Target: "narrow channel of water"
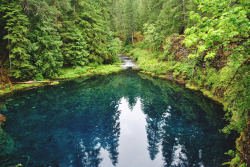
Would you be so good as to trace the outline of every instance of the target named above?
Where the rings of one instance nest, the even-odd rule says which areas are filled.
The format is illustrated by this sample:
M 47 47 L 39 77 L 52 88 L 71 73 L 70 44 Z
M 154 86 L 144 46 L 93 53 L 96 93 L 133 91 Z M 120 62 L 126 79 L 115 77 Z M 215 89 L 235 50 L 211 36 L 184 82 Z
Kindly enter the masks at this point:
M 5 143 L 0 142 L 0 166 L 8 166 L 20 164 L 31 166 L 90 167 L 98 166 L 103 167 L 159 167 L 164 166 L 169 167 L 184 166 L 217 167 L 227 159 L 225 152 L 234 147 L 234 140 L 224 138 L 226 137 L 218 131 L 225 126 L 222 107 L 207 99 L 198 93 L 188 90 L 173 83 L 150 77 L 132 70 L 128 69 L 119 73 L 106 76 L 96 76 L 89 78 L 81 78 L 65 82 L 56 86 L 47 86 L 23 92 L 18 93 L 5 99 L 1 99 L 0 113 L 7 117 L 7 121 L 4 127 L 3 138 L 8 139 Z
M 119 54 L 119 58 L 123 64 L 121 65 L 124 69 L 133 68 L 138 68 L 137 63 L 136 65 L 136 61 L 129 57 L 123 54 Z

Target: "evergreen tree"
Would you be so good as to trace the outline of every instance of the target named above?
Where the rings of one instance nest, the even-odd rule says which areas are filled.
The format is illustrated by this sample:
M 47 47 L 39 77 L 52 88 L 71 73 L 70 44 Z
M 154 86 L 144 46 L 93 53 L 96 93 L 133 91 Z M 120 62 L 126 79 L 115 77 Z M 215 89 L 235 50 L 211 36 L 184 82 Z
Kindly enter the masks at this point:
M 31 77 L 33 74 L 34 67 L 31 62 L 32 58 L 30 54 L 28 53 L 27 49 L 30 43 L 30 41 L 27 37 L 29 22 L 29 21 L 26 15 L 22 12 L 22 8 L 19 4 L 15 3 L 10 3 L 5 8 L 6 15 L 4 17 L 6 20 L 6 25 L 5 29 L 8 31 L 8 35 L 4 36 L 5 37 L 3 38 L 8 40 L 8 45 L 7 47 L 9 51 L 9 64 L 12 75 L 16 78 L 23 79 Z
M 101 6 L 99 5 L 99 1 L 96 1 L 98 2 L 87 0 L 89 1 L 80 1 L 78 10 L 76 13 L 76 24 L 78 27 L 87 43 L 87 48 L 90 54 L 89 57 L 89 61 L 95 63 L 102 64 L 108 57 L 107 47 L 106 45 L 110 31 L 106 24 L 105 19 L 103 15 Z
M 165 2 L 162 9 L 160 13 L 156 24 L 161 30 L 164 34 L 169 35 L 173 33 L 183 34 L 185 30 L 187 27 L 188 21 L 188 17 L 187 17 L 190 10 L 195 10 L 196 7 L 194 3 L 190 0 L 169 0 Z
M 63 64 L 63 58 L 61 48 L 62 44 L 61 38 L 58 31 L 58 26 L 51 21 L 53 20 L 42 20 L 44 21 L 38 23 L 37 29 L 33 33 L 34 37 L 33 35 L 34 42 L 31 50 L 34 55 L 34 61 L 36 68 L 36 74 L 37 79 L 41 79 L 43 76 L 50 77 L 54 77 L 58 75 L 59 71 Z
M 130 44 L 130 43 L 133 44 L 134 42 L 134 38 L 133 40 L 134 33 L 136 26 L 136 8 L 135 8 L 137 4 L 136 1 L 132 0 L 125 0 L 125 43 Z
M 123 34 L 124 28 L 124 0 L 113 0 L 112 4 L 112 8 L 110 12 L 111 16 L 111 30 L 115 32 L 120 35 L 121 34 Z
M 88 56 L 89 54 L 87 50 L 86 52 L 87 45 L 81 33 L 72 21 L 64 21 L 62 24 L 62 28 L 60 29 L 63 43 L 62 49 L 63 57 L 63 61 L 64 65 L 74 66 L 81 65 L 79 66 L 86 65 L 88 62 Z

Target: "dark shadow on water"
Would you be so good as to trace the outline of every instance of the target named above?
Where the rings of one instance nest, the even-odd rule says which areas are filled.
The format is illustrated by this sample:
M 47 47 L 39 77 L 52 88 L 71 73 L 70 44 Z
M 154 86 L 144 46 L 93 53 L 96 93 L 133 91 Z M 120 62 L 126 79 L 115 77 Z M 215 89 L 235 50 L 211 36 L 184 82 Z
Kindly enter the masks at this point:
M 7 121 L 3 129 L 0 145 L 0 166 L 8 166 L 27 163 L 27 157 L 30 157 L 29 166 L 65 166 L 79 167 L 84 166 L 88 167 L 97 166 L 136 166 L 138 162 L 142 166 L 209 166 L 214 167 L 218 166 L 226 160 L 225 152 L 233 147 L 234 143 L 232 139 L 225 139 L 224 135 L 219 133 L 219 129 L 225 126 L 222 107 L 194 92 L 174 84 L 147 76 L 129 69 L 120 73 L 106 76 L 97 76 L 89 78 L 67 81 L 59 85 L 42 87 L 36 89 L 18 93 L 1 101 L 0 113 L 7 117 Z

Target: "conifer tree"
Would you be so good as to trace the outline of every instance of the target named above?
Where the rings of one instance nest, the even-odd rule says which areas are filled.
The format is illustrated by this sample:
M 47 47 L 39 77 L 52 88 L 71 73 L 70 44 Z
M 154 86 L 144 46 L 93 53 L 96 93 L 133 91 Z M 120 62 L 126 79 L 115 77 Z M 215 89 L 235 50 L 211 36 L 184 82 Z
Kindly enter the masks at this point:
M 62 28 L 60 28 L 63 44 L 62 48 L 63 58 L 64 62 L 63 60 L 64 65 L 76 66 L 79 65 L 81 66 L 84 65 L 88 63 L 88 56 L 89 54 L 87 50 L 87 45 L 81 33 L 76 26 L 75 27 L 73 21 L 64 21 L 62 24 Z
M 108 57 L 107 47 L 106 45 L 108 38 L 110 30 L 107 25 L 105 21 L 105 19 L 102 12 L 102 7 L 98 4 L 100 4 L 100 1 L 93 1 L 87 0 L 89 1 L 80 1 L 79 4 L 79 10 L 76 14 L 76 24 L 78 27 L 87 43 L 87 48 L 90 54 L 89 57 L 89 61 L 95 63 L 102 64 Z
M 35 30 L 33 34 L 35 40 L 33 44 L 32 51 L 34 56 L 34 60 L 33 61 L 35 62 L 37 78 L 41 79 L 43 75 L 44 76 L 51 77 L 49 78 L 54 77 L 58 75 L 59 71 L 63 64 L 63 58 L 61 48 L 62 44 L 61 38 L 58 31 L 58 26 L 51 21 L 53 20 L 42 20 L 44 21 L 38 23 L 37 30 Z
M 22 11 L 22 9 L 20 5 L 16 3 L 10 3 L 5 8 L 6 15 L 4 17 L 6 20 L 6 25 L 5 29 L 8 31 L 8 35 L 4 36 L 4 39 L 8 40 L 8 45 L 7 47 L 9 51 L 9 65 L 13 76 L 20 79 L 24 79 L 32 76 L 34 67 L 31 63 L 31 59 L 32 59 L 31 55 L 28 53 L 27 49 L 30 43 L 30 41 L 27 37 L 29 22 L 28 18 L 27 17 Z
M 125 0 L 125 43 L 129 44 L 133 44 L 134 42 L 134 38 L 133 40 L 134 33 L 136 26 L 136 8 L 135 8 L 137 3 L 135 2 L 137 1 L 131 0 Z
M 157 24 L 163 32 L 163 33 L 168 35 L 174 33 L 182 34 L 183 33 L 185 28 L 186 22 L 184 22 L 184 18 L 185 14 L 183 11 L 184 8 L 185 10 L 185 6 L 183 6 L 183 1 L 181 0 L 169 0 L 164 3 L 163 8 L 160 13 L 157 22 Z

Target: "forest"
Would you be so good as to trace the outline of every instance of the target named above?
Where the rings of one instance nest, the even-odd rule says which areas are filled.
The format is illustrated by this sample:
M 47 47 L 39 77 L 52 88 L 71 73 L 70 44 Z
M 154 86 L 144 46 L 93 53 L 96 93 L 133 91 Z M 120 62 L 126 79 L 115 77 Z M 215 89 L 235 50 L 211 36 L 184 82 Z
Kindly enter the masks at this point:
M 227 134 L 237 132 L 236 149 L 228 151 L 228 155 L 232 156 L 232 160 L 224 165 L 246 167 L 250 162 L 250 112 L 249 96 L 250 84 L 249 66 L 250 62 L 250 1 L 244 0 L 42 0 L 0 0 L 0 70 L 1 74 L 0 87 L 3 92 L 11 87 L 11 82 L 16 82 L 32 80 L 37 81 L 56 79 L 63 75 L 68 70 L 73 70 L 73 72 L 83 74 L 92 69 L 119 64 L 118 53 L 124 53 L 136 59 L 139 67 L 144 73 L 183 84 L 188 88 L 200 91 L 205 95 L 223 104 L 226 112 L 225 118 L 230 123 L 220 131 Z

